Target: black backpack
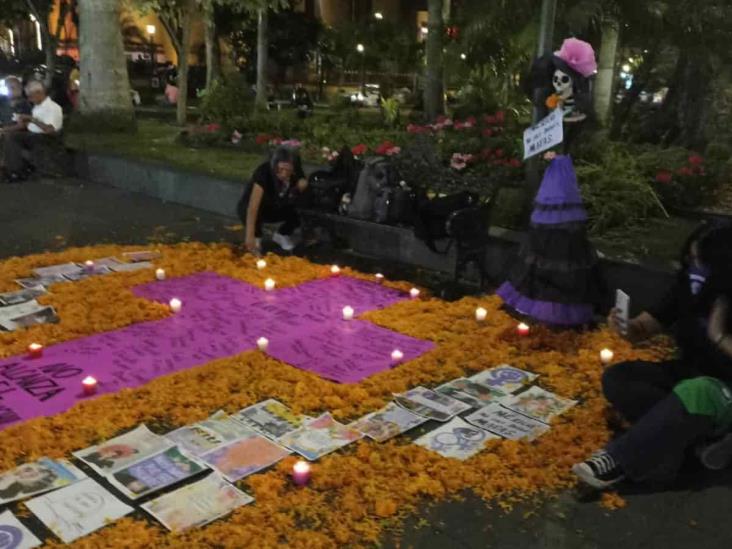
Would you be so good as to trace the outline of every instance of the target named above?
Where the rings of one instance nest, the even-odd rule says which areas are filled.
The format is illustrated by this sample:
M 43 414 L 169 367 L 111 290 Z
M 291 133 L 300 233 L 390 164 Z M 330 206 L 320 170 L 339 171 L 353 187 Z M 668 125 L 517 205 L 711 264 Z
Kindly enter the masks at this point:
M 320 170 L 312 173 L 309 178 L 309 186 L 311 198 L 311 204 L 314 209 L 326 212 L 336 212 L 344 194 L 352 192 L 360 169 L 359 162 L 354 157 L 350 149 L 344 147 L 340 152 L 338 158 L 330 170 Z
M 456 212 L 471 208 L 477 208 L 480 200 L 476 194 L 466 191 L 462 191 L 451 195 L 429 199 L 424 193 L 418 198 L 417 207 L 414 219 L 414 228 L 415 236 L 424 242 L 433 251 L 440 253 L 447 253 L 449 247 L 441 251 L 436 248 L 435 241 L 441 239 L 456 236 L 451 233 L 450 221 Z M 453 227 L 453 232 L 458 232 L 457 227 Z

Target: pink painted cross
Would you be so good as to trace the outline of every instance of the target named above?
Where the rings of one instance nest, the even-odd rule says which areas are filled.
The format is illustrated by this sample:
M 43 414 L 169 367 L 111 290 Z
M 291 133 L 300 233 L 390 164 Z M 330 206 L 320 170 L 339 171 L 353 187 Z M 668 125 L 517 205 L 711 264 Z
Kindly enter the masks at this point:
M 81 380 L 90 374 L 99 380 L 98 393 L 109 393 L 141 385 L 157 377 L 257 348 L 256 340 L 263 336 L 270 340 L 268 354 L 279 360 L 337 382 L 353 383 L 391 367 L 391 350 L 400 349 L 408 361 L 433 348 L 432 343 L 412 338 L 360 320 L 342 321 L 342 308 L 348 304 L 359 314 L 391 305 L 407 298 L 405 294 L 376 284 L 343 276 L 313 281 L 294 287 L 268 292 L 241 281 L 211 273 L 200 274 L 147 284 L 133 289 L 138 296 L 165 303 L 175 296 L 183 301 L 182 311 L 163 320 L 140 323 L 118 330 L 78 339 L 47 347 L 41 358 L 18 356 L 0 361 L 0 429 L 22 420 L 61 413 L 83 399 Z

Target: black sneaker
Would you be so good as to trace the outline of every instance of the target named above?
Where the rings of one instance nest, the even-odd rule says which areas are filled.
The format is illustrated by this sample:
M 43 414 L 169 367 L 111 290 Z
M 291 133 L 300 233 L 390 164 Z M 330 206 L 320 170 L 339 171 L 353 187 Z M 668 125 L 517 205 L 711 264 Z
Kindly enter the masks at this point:
M 605 489 L 623 480 L 625 476 L 620 466 L 610 454 L 603 450 L 594 453 L 592 457 L 581 463 L 574 464 L 572 470 L 583 482 L 592 487 L 600 490 Z
M 707 469 L 714 470 L 719 470 L 724 469 L 732 463 L 732 433 L 729 433 L 721 438 L 704 446 L 698 451 L 698 455 L 701 462 Z

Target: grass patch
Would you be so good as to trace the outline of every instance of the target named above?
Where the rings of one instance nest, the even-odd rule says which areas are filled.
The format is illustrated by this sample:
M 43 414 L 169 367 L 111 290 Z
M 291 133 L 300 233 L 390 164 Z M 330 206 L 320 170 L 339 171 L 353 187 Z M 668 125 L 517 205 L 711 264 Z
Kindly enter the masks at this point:
M 168 165 L 193 172 L 240 180 L 248 179 L 254 170 L 264 159 L 260 154 L 247 153 L 239 150 L 220 148 L 210 148 L 198 149 L 185 146 L 176 141 L 181 127 L 158 120 L 138 119 L 138 132 L 131 134 L 67 134 L 66 141 L 69 146 L 78 149 L 98 153 L 109 153 Z

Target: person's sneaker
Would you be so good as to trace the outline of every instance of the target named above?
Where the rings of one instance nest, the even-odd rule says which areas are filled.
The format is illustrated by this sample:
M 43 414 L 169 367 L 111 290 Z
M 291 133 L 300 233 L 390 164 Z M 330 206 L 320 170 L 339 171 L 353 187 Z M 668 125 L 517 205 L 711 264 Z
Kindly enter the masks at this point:
M 623 480 L 624 476 L 623 472 L 620 466 L 610 454 L 603 450 L 597 452 L 591 457 L 584 462 L 575 464 L 572 468 L 573 473 L 579 477 L 583 482 L 592 487 L 600 490 L 605 489 Z
M 295 247 L 293 240 L 289 236 L 281 234 L 282 233 L 275 232 L 273 236 L 273 241 L 278 245 L 285 251 L 292 251 Z
M 724 469 L 732 463 L 732 433 L 729 433 L 721 438 L 702 447 L 698 453 L 700 461 L 707 469 L 714 470 L 719 470 Z

